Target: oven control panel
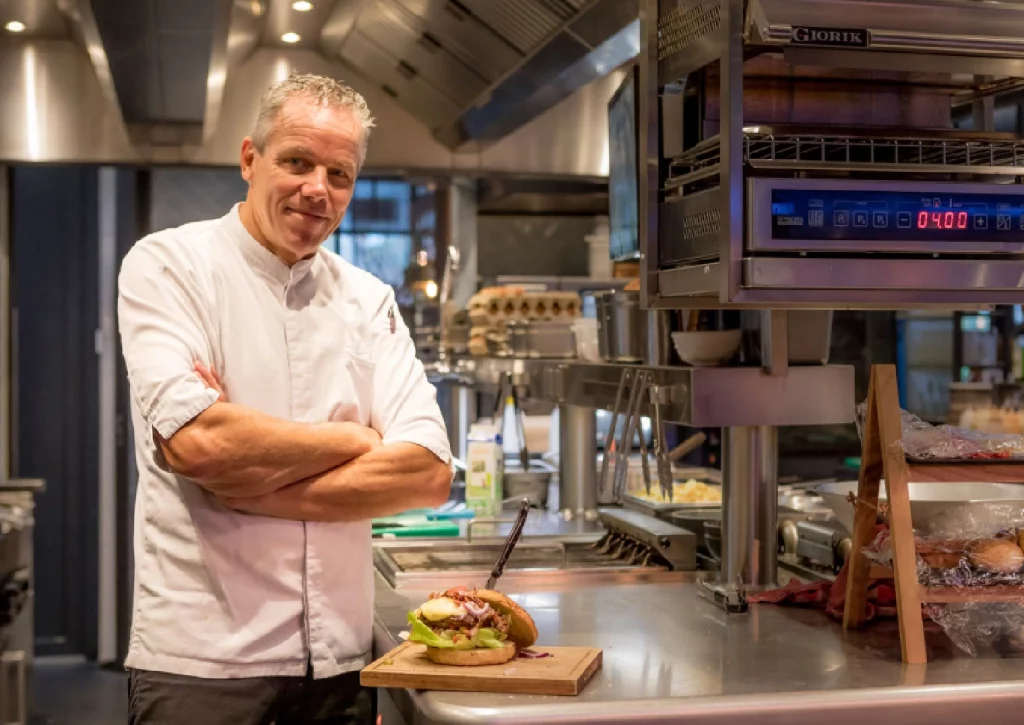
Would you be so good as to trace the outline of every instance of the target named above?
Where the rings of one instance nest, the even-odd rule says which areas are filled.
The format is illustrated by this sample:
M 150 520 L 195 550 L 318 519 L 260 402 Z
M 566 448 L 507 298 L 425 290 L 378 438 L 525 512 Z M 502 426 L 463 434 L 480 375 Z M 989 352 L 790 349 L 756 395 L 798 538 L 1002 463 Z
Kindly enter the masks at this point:
M 963 254 L 986 253 L 1024 253 L 1024 187 L 999 184 L 914 184 L 910 182 L 751 179 L 749 203 L 753 206 L 748 233 L 748 248 L 786 251 Z

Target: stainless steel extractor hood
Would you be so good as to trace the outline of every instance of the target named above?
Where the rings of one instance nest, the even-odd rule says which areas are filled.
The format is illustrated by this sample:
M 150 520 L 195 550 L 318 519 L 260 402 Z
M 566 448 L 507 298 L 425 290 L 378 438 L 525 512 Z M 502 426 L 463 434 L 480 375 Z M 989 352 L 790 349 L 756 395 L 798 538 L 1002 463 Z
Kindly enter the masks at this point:
M 369 0 L 336 3 L 323 31 L 319 48 L 329 57 L 339 57 L 386 90 L 400 104 L 427 124 L 441 142 L 455 151 L 468 143 L 487 144 L 502 138 L 594 80 L 635 57 L 639 47 L 636 0 Z
M 104 49 L 113 85 L 127 129 L 135 144 L 198 145 L 202 142 L 212 58 L 224 54 L 231 18 L 232 0 L 89 0 L 100 40 Z
M 303 13 L 289 0 L 11 0 L 4 5 L 5 18 L 25 21 L 24 33 L 0 33 L 0 56 L 9 72 L 0 83 L 0 160 L 234 164 L 242 137 L 250 131 L 261 90 L 289 72 L 327 73 L 349 82 L 368 98 L 379 122 L 368 160 L 369 169 L 472 174 L 504 173 L 594 177 L 606 174 L 606 131 L 603 109 L 616 79 L 616 68 L 635 54 L 638 44 L 636 0 L 314 0 Z

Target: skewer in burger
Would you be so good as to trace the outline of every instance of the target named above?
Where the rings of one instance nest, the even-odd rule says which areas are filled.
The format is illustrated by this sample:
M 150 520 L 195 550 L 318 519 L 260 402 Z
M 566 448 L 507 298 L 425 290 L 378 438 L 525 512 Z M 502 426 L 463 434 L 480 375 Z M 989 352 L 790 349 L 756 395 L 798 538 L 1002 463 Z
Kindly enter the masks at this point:
M 426 656 L 434 663 L 461 666 L 472 666 L 502 664 L 513 659 L 519 650 L 524 650 L 534 644 L 539 634 L 531 615 L 502 593 L 485 589 L 471 590 L 456 588 L 439 594 L 434 594 L 419 608 L 407 615 L 411 628 L 409 641 L 426 645 Z

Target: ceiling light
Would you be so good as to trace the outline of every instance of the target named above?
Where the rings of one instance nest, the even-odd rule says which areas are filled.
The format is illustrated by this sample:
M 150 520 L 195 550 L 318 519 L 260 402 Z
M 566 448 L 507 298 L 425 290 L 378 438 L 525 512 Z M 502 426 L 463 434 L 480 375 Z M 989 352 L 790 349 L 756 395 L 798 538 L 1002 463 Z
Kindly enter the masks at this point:
M 291 32 L 286 32 L 281 36 L 281 40 L 286 43 L 293 44 L 298 42 L 302 39 L 297 33 Z
M 313 10 L 313 3 L 308 0 L 296 0 L 292 5 L 293 10 L 300 12 L 307 12 Z
M 7 31 L 14 33 L 20 33 L 24 31 L 26 27 L 23 22 L 17 21 L 9 21 L 4 26 Z

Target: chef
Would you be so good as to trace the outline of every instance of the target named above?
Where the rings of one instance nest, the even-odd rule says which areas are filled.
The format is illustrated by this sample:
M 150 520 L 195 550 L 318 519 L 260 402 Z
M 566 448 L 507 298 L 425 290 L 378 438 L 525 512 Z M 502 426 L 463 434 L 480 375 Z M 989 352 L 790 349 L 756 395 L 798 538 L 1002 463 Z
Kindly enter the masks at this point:
M 359 687 L 358 674 L 371 649 L 373 590 L 370 518 L 445 502 L 451 481 L 450 452 L 442 417 L 389 287 L 320 246 L 344 218 L 366 151 L 373 119 L 363 98 L 346 85 L 325 77 L 292 76 L 265 92 L 252 135 L 241 144 L 241 174 L 248 184 L 247 198 L 220 218 L 154 233 L 133 245 L 119 274 L 119 326 L 129 379 L 139 478 L 135 518 L 135 589 L 129 654 L 130 722 L 148 725 L 371 723 L 375 715 L 374 694 Z

